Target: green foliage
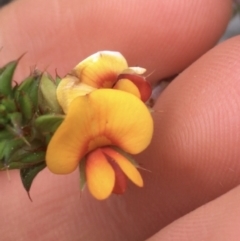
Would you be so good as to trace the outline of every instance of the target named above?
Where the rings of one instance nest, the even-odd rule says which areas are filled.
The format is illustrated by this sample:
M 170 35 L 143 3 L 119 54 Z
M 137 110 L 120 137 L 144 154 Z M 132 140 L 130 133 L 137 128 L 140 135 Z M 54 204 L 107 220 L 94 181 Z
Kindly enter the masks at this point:
M 56 85 L 51 78 L 51 77 L 46 74 L 43 74 L 40 82 L 39 91 L 39 105 L 43 113 L 62 113 L 62 110 L 57 100 L 56 94 L 56 90 L 57 86 Z
M 0 72 L 0 94 L 3 95 L 8 96 L 12 96 L 13 92 L 12 91 L 12 78 L 18 62 L 18 59 L 17 61 L 13 61 L 9 63 L 2 68 Z
M 54 133 L 59 126 L 62 122 L 65 116 L 61 115 L 46 114 L 46 115 L 39 116 L 39 117 L 35 119 L 35 123 L 34 123 L 37 129 L 43 133 Z
M 41 162 L 41 163 L 34 165 L 28 168 L 21 168 L 20 170 L 20 174 L 23 186 L 24 186 L 25 190 L 29 193 L 32 183 L 34 179 L 40 171 L 42 171 L 46 166 L 45 162 Z
M 45 158 L 46 149 L 50 139 L 58 127 L 62 122 L 64 118 L 62 110 L 58 103 L 56 96 L 56 88 L 60 78 L 55 81 L 48 75 L 37 72 L 34 73 L 22 81 L 21 84 L 16 84 L 13 80 L 14 72 L 18 63 L 18 60 L 9 63 L 2 68 L 0 68 L 0 170 L 13 169 L 19 169 L 23 185 L 27 192 L 29 192 L 32 183 L 37 174 L 46 167 Z

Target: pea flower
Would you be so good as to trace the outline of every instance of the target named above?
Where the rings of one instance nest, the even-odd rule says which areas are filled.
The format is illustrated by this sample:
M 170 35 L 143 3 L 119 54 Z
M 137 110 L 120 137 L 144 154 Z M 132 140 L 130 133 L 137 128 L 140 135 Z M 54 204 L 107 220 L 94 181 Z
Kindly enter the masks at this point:
M 59 102 L 66 114 L 65 119 L 54 134 L 48 146 L 46 157 L 47 166 L 53 173 L 60 174 L 67 174 L 72 172 L 80 166 L 81 178 L 85 176 L 88 188 L 92 195 L 97 199 L 102 200 L 107 198 L 112 193 L 123 194 L 127 185 L 127 178 L 139 187 L 143 187 L 143 181 L 136 165 L 129 156 L 129 154 L 137 154 L 143 151 L 149 144 L 151 140 L 153 132 L 153 123 L 151 115 L 143 100 L 149 97 L 150 89 L 149 85 L 141 75 L 145 70 L 141 68 L 128 68 L 126 61 L 119 53 L 104 51 L 91 56 L 79 64 L 73 71 L 72 75 L 69 75 L 60 82 L 57 92 Z
M 125 59 L 119 52 L 106 51 L 102 51 L 94 54 L 90 56 L 78 64 L 69 75 L 66 76 L 60 83 L 57 90 L 57 98 L 65 113 L 67 113 L 68 108 L 70 103 L 78 96 L 86 95 L 92 91 L 101 88 L 109 88 L 118 89 L 129 92 L 135 95 L 141 99 L 145 102 L 148 100 L 152 92 L 151 87 L 142 75 L 146 70 L 140 67 L 128 67 L 127 63 Z

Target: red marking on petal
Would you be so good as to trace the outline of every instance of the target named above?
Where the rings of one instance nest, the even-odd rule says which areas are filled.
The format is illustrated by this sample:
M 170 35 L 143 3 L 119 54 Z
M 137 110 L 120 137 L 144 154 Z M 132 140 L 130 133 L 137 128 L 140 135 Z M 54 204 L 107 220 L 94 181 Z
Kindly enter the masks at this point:
M 150 84 L 149 83 L 146 79 L 145 77 L 139 75 L 133 74 L 121 74 L 118 76 L 118 80 L 123 79 L 128 79 L 134 83 L 138 88 L 141 95 L 141 100 L 144 102 L 146 102 L 150 97 L 152 93 L 152 89 Z
M 109 156 L 105 154 L 106 158 L 112 167 L 114 171 L 115 175 L 115 182 L 114 187 L 112 191 L 112 193 L 118 194 L 122 194 L 126 191 L 127 183 L 127 178 L 126 176 L 117 163 Z

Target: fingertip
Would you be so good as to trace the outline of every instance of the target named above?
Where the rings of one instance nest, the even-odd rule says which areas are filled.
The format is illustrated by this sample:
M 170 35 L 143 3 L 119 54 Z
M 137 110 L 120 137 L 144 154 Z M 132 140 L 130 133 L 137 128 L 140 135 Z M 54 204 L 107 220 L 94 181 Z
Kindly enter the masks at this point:
M 179 241 L 192 240 L 196 241 L 209 240 L 223 240 L 234 241 L 239 239 L 240 233 L 239 227 L 240 217 L 240 209 L 239 205 L 240 197 L 240 188 L 237 187 L 224 195 L 209 203 L 197 209 L 172 223 L 147 240 L 148 241 L 157 241 L 164 240 Z
M 142 66 L 147 68 L 149 72 L 155 71 L 149 78 L 156 81 L 161 78 L 175 74 L 181 71 L 197 58 L 214 45 L 221 35 L 225 28 L 229 19 L 231 6 L 231 1 L 207 0 L 194 1 L 191 5 L 187 0 L 181 2 L 172 0 L 165 3 L 155 0 L 151 2 L 131 0 L 132 1 L 122 0 L 114 3 L 108 0 L 99 2 L 74 0 L 70 2 L 66 0 L 54 0 L 50 1 L 44 0 L 23 0 L 15 2 L 2 10 L 0 17 L 0 27 L 1 31 L 0 46 L 3 46 L 1 64 L 16 58 L 24 52 L 28 53 L 20 65 L 17 77 L 22 77 L 29 74 L 29 67 L 37 64 L 38 68 L 54 73 L 57 68 L 59 75 L 64 75 L 85 57 L 99 50 L 113 50 L 123 52 L 131 66 Z
M 188 68 L 173 81 L 167 88 L 160 97 L 154 109 L 158 110 L 155 114 L 155 136 L 152 147 L 154 156 L 160 156 L 166 166 L 165 172 L 171 174 L 171 169 L 178 173 L 180 182 L 184 183 L 191 182 L 191 192 L 196 194 L 199 199 L 193 199 L 192 202 L 197 202 L 203 198 L 202 195 L 210 199 L 219 195 L 237 185 L 240 181 L 239 177 L 240 171 L 239 159 L 240 155 L 239 147 L 240 143 L 240 117 L 239 113 L 240 107 L 240 55 L 238 54 L 240 50 L 240 37 L 236 37 L 225 42 L 217 46 L 203 56 Z M 153 162 L 154 168 L 163 167 L 161 163 Z M 201 193 L 195 193 L 194 186 L 202 189 Z M 183 191 L 186 188 L 182 186 Z

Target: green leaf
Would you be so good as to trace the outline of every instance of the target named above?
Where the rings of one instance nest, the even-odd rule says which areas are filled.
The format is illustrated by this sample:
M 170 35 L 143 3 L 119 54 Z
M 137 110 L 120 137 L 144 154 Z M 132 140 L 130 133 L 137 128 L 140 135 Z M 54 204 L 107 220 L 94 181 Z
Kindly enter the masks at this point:
M 38 163 L 41 162 L 45 161 L 45 155 L 46 155 L 45 151 L 37 151 L 35 152 L 25 152 L 22 154 L 14 157 L 14 159 L 11 159 L 10 162 L 19 162 L 25 164 L 29 164 L 33 165 Z
M 12 133 L 4 129 L 5 130 L 1 130 L 0 133 L 0 141 L 5 141 L 9 139 L 12 139 L 14 137 Z
M 17 110 L 14 100 L 11 98 L 5 98 L 3 99 L 2 99 L 1 103 L 5 108 L 8 113 L 16 112 Z
M 38 92 L 39 84 L 41 76 L 40 74 L 36 74 L 31 76 L 30 76 L 24 80 L 23 81 L 17 88 L 15 91 L 15 98 L 18 102 L 20 97 L 23 93 L 24 93 L 28 95 L 32 103 L 34 111 L 35 110 L 36 110 L 38 106 Z
M 17 112 L 12 113 L 8 114 L 8 118 L 9 118 L 11 122 L 13 127 L 17 129 L 19 129 L 21 127 L 22 121 L 22 117 L 21 113 Z
M 21 93 L 23 94 L 19 96 L 19 105 L 23 118 L 24 123 L 28 123 L 32 118 L 34 114 L 34 108 L 33 103 L 30 98 L 28 94 L 26 93 Z
M 0 104 L 0 116 L 5 116 L 6 112 L 6 107 L 2 104 Z
M 22 182 L 23 185 L 28 194 L 29 194 L 30 189 L 33 181 L 34 179 L 40 171 L 41 171 L 46 167 L 46 163 L 44 162 L 35 165 L 29 168 L 25 168 L 20 170 L 20 174 Z M 30 196 L 29 197 L 31 200 Z
M 80 180 L 80 187 L 81 191 L 83 190 L 86 184 L 87 179 L 86 178 L 86 158 L 85 158 L 81 159 L 81 160 L 79 164 Z
M 18 63 L 18 59 L 17 61 L 13 61 L 8 63 L 8 64 L 3 67 L 3 71 L 0 74 L 0 93 L 6 96 L 12 96 L 12 80 L 14 72 Z
M 39 89 L 39 105 L 41 109 L 44 113 L 53 113 L 60 114 L 62 113 L 62 109 L 59 104 L 57 100 L 56 91 L 57 86 L 56 85 L 51 78 L 51 77 L 46 74 L 43 74 L 40 82 Z
M 4 141 L 6 142 L 4 151 L 5 163 L 8 164 L 9 160 L 12 154 L 13 156 L 14 152 L 23 147 L 27 145 L 26 144 L 23 139 L 12 139 Z
M 43 133 L 54 133 L 56 130 L 60 125 L 64 119 L 64 116 L 62 115 L 58 115 L 46 114 L 48 115 L 43 115 L 35 119 L 35 123 L 34 123 L 37 129 L 41 131 Z
M 29 168 L 32 166 L 36 165 L 36 164 L 45 162 L 45 152 L 37 152 L 31 153 L 27 152 L 29 153 L 25 153 L 19 156 L 15 156 L 14 160 L 10 160 L 12 161 L 8 164 L 8 169 L 18 169 Z
M 0 169 L 5 168 L 7 168 L 9 164 L 10 163 L 12 158 L 15 154 L 19 152 L 19 150 L 23 150 L 21 149 L 26 146 L 26 143 L 21 139 L 5 139 L 7 140 L 2 140 L 0 143 L 0 161 L 1 161 L 0 165 Z
M 1 141 L 0 144 L 0 159 L 3 163 L 4 160 L 5 152 L 6 145 L 6 141 Z
M 3 125 L 4 126 L 8 123 L 8 119 L 6 118 L 0 117 L 0 129 Z

